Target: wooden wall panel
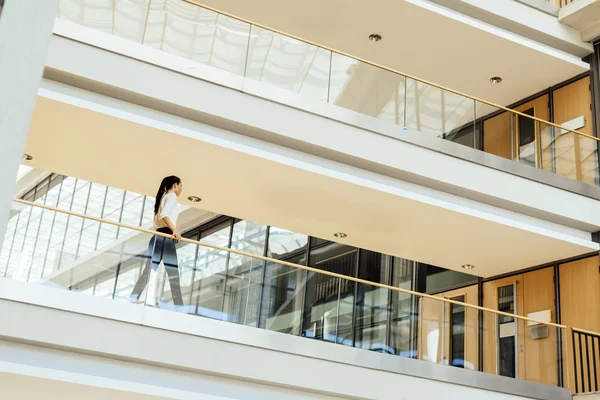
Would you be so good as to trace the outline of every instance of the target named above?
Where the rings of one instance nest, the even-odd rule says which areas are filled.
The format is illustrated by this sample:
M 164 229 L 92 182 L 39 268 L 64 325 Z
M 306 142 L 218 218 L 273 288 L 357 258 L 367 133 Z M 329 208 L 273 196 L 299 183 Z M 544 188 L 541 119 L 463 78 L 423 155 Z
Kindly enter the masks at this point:
M 509 159 L 517 159 L 518 154 L 518 119 L 512 114 L 506 112 L 484 121 L 483 126 L 483 150 L 488 153 L 494 154 Z M 523 112 L 532 108 L 534 109 L 534 116 L 548 121 L 550 116 L 548 107 L 549 99 L 547 94 L 514 108 L 516 111 Z M 514 154 L 511 154 L 511 128 L 510 119 L 513 118 L 514 134 Z M 548 142 L 547 146 L 550 144 L 548 140 L 541 137 L 541 132 L 536 132 L 536 140 L 542 140 L 542 143 Z
M 504 158 L 511 159 L 510 120 L 509 113 L 506 112 L 492 118 L 488 119 L 483 122 L 483 150 L 487 153 L 493 154 Z
M 595 332 L 600 332 L 600 258 L 596 256 L 559 265 L 560 271 L 561 324 Z M 564 359 L 563 370 L 568 372 L 568 386 L 574 390 L 573 349 L 570 330 L 566 339 L 567 346 L 563 347 L 563 355 Z M 584 379 L 587 379 L 587 369 L 584 368 Z M 600 355 L 596 364 L 600 366 Z
M 541 339 L 532 339 L 531 332 L 534 327 L 525 325 L 524 349 L 525 355 L 525 380 L 553 385 L 558 384 L 557 334 L 562 333 L 556 328 L 549 328 L 549 337 Z M 551 310 L 552 316 L 551 322 L 556 322 L 554 287 L 554 268 L 551 267 L 523 274 L 523 280 L 524 316 L 534 312 Z
M 592 139 L 588 139 L 572 133 L 560 134 L 556 132 L 554 155 L 556 172 L 561 175 L 582 181 L 593 185 L 597 175 L 596 164 L 596 142 Z M 586 77 L 553 92 L 553 101 L 554 121 L 561 125 L 580 116 L 584 116 L 585 126 L 576 129 L 584 133 L 593 134 L 591 103 L 590 78 Z
M 450 356 L 450 341 L 451 333 L 450 318 L 451 309 L 450 304 L 431 299 L 424 298 L 421 300 L 420 313 L 419 341 L 420 339 L 419 359 L 444 364 L 449 364 Z M 465 355 L 466 369 L 478 370 L 478 310 L 466 308 L 465 313 Z M 476 284 L 467 287 L 437 294 L 436 296 L 452 299 L 461 296 L 465 296 L 465 303 L 478 305 L 478 289 Z

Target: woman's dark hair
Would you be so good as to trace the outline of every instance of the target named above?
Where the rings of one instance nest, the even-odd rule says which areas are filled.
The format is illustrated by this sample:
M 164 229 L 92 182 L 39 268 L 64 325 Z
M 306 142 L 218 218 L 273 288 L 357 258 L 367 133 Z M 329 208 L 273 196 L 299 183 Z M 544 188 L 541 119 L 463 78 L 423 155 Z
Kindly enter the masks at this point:
M 157 215 L 161 202 L 162 198 L 167 191 L 171 189 L 173 185 L 182 183 L 181 182 L 180 178 L 176 176 L 166 176 L 162 181 L 158 190 L 156 197 L 154 208 L 154 214 Z

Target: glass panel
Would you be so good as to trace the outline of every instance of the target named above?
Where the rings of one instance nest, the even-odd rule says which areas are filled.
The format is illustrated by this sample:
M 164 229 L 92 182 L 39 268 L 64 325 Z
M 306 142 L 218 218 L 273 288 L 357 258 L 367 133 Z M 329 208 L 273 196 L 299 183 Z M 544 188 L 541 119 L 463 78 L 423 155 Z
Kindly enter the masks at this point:
M 514 318 L 500 315 L 497 317 L 499 334 L 498 345 L 498 375 L 516 378 L 517 354 L 516 348 L 517 332 L 517 323 Z M 515 310 L 515 300 L 514 285 L 498 288 L 498 310 L 504 312 L 513 314 Z
M 244 74 L 250 28 L 249 24 L 227 17 L 182 1 L 167 0 L 165 8 L 159 4 L 153 6 L 148 16 L 148 22 L 143 40 L 143 44 L 186 58 L 230 72 L 240 75 Z
M 332 57 L 331 80 L 330 87 L 329 102 L 338 106 L 390 122 L 400 126 L 404 126 L 405 102 L 405 77 L 358 61 L 342 55 L 334 53 Z
M 473 135 L 475 110 L 475 104 L 473 100 L 411 79 L 407 79 L 406 88 L 406 126 L 419 132 L 445 138 L 452 138 L 461 137 L 467 134 Z
M 544 123 L 536 121 L 536 125 L 541 133 L 542 143 L 542 162 L 543 168 L 569 178 L 578 180 L 593 185 L 599 185 L 598 154 L 598 143 L 596 140 L 548 125 Z
M 417 358 L 417 347 L 418 307 L 417 298 L 412 295 L 399 292 L 391 292 L 391 309 L 392 317 L 390 337 L 390 346 L 393 353 L 404 357 Z M 407 290 L 411 290 L 412 284 L 414 265 L 413 261 L 395 257 L 394 256 L 392 274 L 392 286 Z
M 352 336 L 351 323 L 354 305 L 354 283 L 343 279 L 342 283 L 338 279 L 322 274 L 309 273 L 307 282 L 303 329 L 303 335 L 312 338 L 352 345 Z M 335 243 L 311 250 L 309 266 L 332 272 L 350 276 L 355 274 L 357 250 L 352 247 Z M 338 322 L 336 318 L 338 314 L 338 309 L 340 318 Z M 339 322 L 340 335 L 337 334 Z
M 536 125 L 535 120 L 529 118 L 521 115 L 516 115 L 516 119 L 517 123 L 516 127 L 517 137 L 517 147 L 518 161 L 529 166 L 536 167 L 538 161 L 536 161 L 538 152 L 537 147 L 538 143 L 536 139 Z M 523 113 L 534 117 L 534 108 L 526 110 Z
M 307 96 L 313 99 L 325 102 L 327 101 L 329 75 L 331 52 L 315 46 L 252 25 L 251 30 L 250 44 L 246 77 L 259 81 L 268 83 L 273 86 Z
M 130 192 L 126 192 L 125 197 L 124 204 L 121 216 L 121 222 L 128 225 L 135 226 L 140 226 L 142 213 L 143 209 L 143 200 L 144 196 L 136 193 Z M 119 232 L 120 236 L 124 233 Z
M 11 279 L 32 282 L 61 289 L 81 292 L 100 297 L 129 300 L 132 284 L 118 283 L 116 279 L 118 275 L 124 275 L 134 266 L 139 267 L 141 259 L 145 259 L 150 235 L 133 231 L 129 232 L 128 240 L 113 244 L 101 250 L 91 252 L 81 257 L 65 257 L 61 249 L 71 248 L 73 239 L 64 235 L 65 229 L 53 229 L 52 224 L 59 220 L 60 213 L 35 207 L 24 206 L 14 202 L 12 208 L 18 211 L 9 227 L 14 227 L 11 234 L 17 240 L 18 225 L 17 221 L 29 221 L 29 231 L 35 231 L 35 236 L 23 236 L 24 242 L 15 244 L 15 240 L 10 240 L 9 261 L 14 260 L 6 276 Z M 84 221 L 81 217 L 69 216 L 69 225 L 82 226 Z M 58 249 L 59 253 L 57 257 L 50 257 L 46 250 L 49 243 L 53 243 L 54 248 Z M 4 246 L 0 259 L 8 259 L 4 253 L 9 247 Z M 53 200 L 49 195 L 45 200 L 56 201 L 57 197 L 56 191 Z M 119 289 L 119 295 L 115 297 L 115 283 Z M 29 245 L 24 241 L 32 241 L 34 245 Z M 56 268 L 59 261 L 62 268 Z M 32 224 L 37 219 L 39 225 Z M 43 202 L 43 196 L 37 200 Z M 50 235 L 59 237 L 52 239 Z
M 419 358 L 426 361 L 437 363 L 447 364 L 447 360 L 443 352 L 444 345 L 443 340 L 445 339 L 443 330 L 444 328 L 444 320 L 446 304 L 436 300 L 428 298 L 419 298 L 420 310 L 419 314 L 420 320 L 420 329 Z
M 461 368 L 465 367 L 465 322 L 466 311 L 464 306 L 455 304 L 450 304 L 450 365 Z M 452 299 L 461 302 L 465 302 L 465 296 L 460 296 Z
M 370 285 L 358 284 L 356 306 L 356 341 L 355 346 L 380 352 L 393 353 L 388 347 L 387 334 L 387 328 L 391 315 L 390 299 L 391 295 L 389 290 Z M 391 270 L 390 266 L 391 258 L 376 252 L 361 250 L 360 256 L 359 273 L 358 277 L 373 282 L 387 284 L 390 278 Z
M 426 279 L 426 285 L 425 289 L 427 293 L 437 293 L 459 286 L 478 281 L 476 276 L 456 271 L 419 263 L 418 266 L 419 269 L 425 269 Z
M 476 102 L 476 112 L 477 118 L 480 118 L 484 121 L 480 124 L 482 131 L 480 148 L 487 153 L 508 159 L 513 159 L 514 150 L 514 137 L 513 133 L 514 127 L 514 121 L 513 114 L 501 110 L 483 103 Z
M 306 271 L 277 264 L 268 263 L 266 267 L 261 310 L 261 316 L 260 327 L 270 330 L 296 335 L 300 335 L 302 319 L 302 310 L 304 303 L 304 293 L 306 289 Z M 305 265 L 305 254 L 301 254 L 285 260 L 289 262 Z
M 580 181 L 593 185 L 600 186 L 600 177 L 598 145 L 598 141 L 593 139 L 582 136 L 578 136 L 579 144 L 579 158 L 578 162 L 581 170 L 581 176 Z
M 422 298 L 418 301 L 420 308 L 419 343 L 419 358 L 431 362 L 465 369 L 478 370 L 479 366 L 479 311 L 463 305 L 445 302 L 431 298 Z M 485 350 L 490 351 L 484 354 L 484 358 L 493 369 L 495 362 L 495 340 L 487 335 L 483 337 L 487 340 Z M 465 299 L 465 295 L 458 295 L 451 300 L 463 302 Z M 488 330 L 494 336 L 496 331 L 492 328 Z M 483 329 L 484 335 L 487 330 Z M 492 317 L 496 315 L 490 313 Z
M 142 38 L 144 31 L 144 26 L 149 4 L 151 0 L 114 0 L 113 5 L 114 11 L 112 17 L 112 33 L 116 36 L 126 39 L 132 40 L 138 43 L 142 43 Z
M 191 312 L 204 316 L 216 319 L 224 319 L 222 312 L 223 302 L 223 294 L 228 258 L 228 253 L 226 252 L 200 246 L 198 252 L 189 303 L 192 307 Z M 200 241 L 210 244 L 217 245 L 223 247 L 228 247 L 231 231 L 231 221 L 228 220 L 202 232 Z
M 59 12 L 60 18 L 110 34 L 113 32 L 113 16 L 112 14 L 113 0 L 97 0 L 93 2 L 94 6 L 90 7 L 84 0 L 61 0 L 59 4 Z
M 271 263 L 266 264 L 259 326 L 266 329 L 300 336 L 302 321 L 302 311 L 304 304 L 304 296 L 306 288 L 306 271 Z M 307 236 L 278 228 L 270 227 L 267 253 L 270 257 L 297 264 L 306 265 L 306 249 L 308 240 Z
M 229 321 L 254 326 L 258 325 L 258 316 L 264 261 L 231 253 L 229 259 L 224 305 L 224 312 Z M 243 220 L 234 223 L 231 248 L 260 256 L 264 255 L 267 226 Z
M 305 252 L 308 241 L 308 236 L 279 228 L 273 227 L 269 227 L 269 241 L 267 255 L 269 257 L 277 259 L 283 259 L 292 254 L 299 252 Z

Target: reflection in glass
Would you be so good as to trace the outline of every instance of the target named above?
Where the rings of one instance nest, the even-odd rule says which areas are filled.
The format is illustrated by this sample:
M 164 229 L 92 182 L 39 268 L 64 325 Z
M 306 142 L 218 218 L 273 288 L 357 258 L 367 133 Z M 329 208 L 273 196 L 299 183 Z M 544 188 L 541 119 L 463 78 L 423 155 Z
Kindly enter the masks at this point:
M 594 185 L 599 185 L 599 179 L 597 141 L 565 130 L 556 128 L 548 124 L 536 121 L 537 128 L 540 133 L 542 146 L 541 159 L 543 169 L 554 172 L 560 175 Z
M 514 318 L 502 315 L 498 315 L 498 342 L 498 368 L 500 376 L 516 377 L 516 335 L 517 323 Z M 510 285 L 498 288 L 498 310 L 507 313 L 514 314 L 515 310 L 515 300 L 514 285 Z
M 454 304 L 450 304 L 450 365 L 461 368 L 465 368 L 465 306 Z M 452 299 L 461 302 L 465 302 L 465 296 L 460 296 Z
M 253 25 L 251 29 L 246 77 L 275 86 L 282 89 L 307 96 L 316 100 L 327 101 L 328 85 L 331 53 L 323 49 Z
M 391 297 L 392 316 L 390 338 L 390 346 L 395 355 L 396 354 L 404 357 L 417 358 L 417 334 L 418 306 L 417 299 L 412 295 L 399 292 L 392 292 Z M 403 258 L 394 257 L 392 271 L 392 286 L 408 290 L 412 289 L 414 262 Z
M 309 273 L 306 288 L 306 296 L 303 327 L 303 336 L 331 342 L 336 342 L 352 346 L 352 319 L 354 304 L 354 282 L 342 280 L 322 274 Z M 356 266 L 357 249 L 336 243 L 330 244 L 311 250 L 309 266 L 323 270 L 338 273 L 344 275 L 353 276 Z
M 425 270 L 424 273 L 426 276 L 426 286 L 423 288 L 426 293 L 437 293 L 442 292 L 451 288 L 471 283 L 477 282 L 477 276 L 452 270 L 450 270 L 426 264 L 418 263 L 418 270 Z
M 598 141 L 583 136 L 579 136 L 579 161 L 581 172 L 581 177 L 580 181 L 596 186 L 600 186 L 600 171 L 598 155 Z
M 301 327 L 302 310 L 304 303 L 304 292 L 306 285 L 306 271 L 291 267 L 287 267 L 279 264 L 272 264 L 270 263 L 266 265 L 262 304 L 261 309 L 261 316 L 260 327 L 278 332 L 296 335 L 300 335 Z M 302 265 L 305 265 L 305 254 L 303 253 L 284 259 L 286 261 Z
M 379 352 L 394 353 L 388 346 L 387 339 L 387 327 L 391 315 L 389 290 L 363 284 L 358 284 L 356 306 L 356 341 L 355 346 Z M 361 250 L 360 254 L 359 273 L 358 277 L 372 282 L 387 284 L 390 278 L 391 272 L 390 258 L 376 252 Z
M 205 247 L 199 246 L 190 295 L 190 304 L 193 305 L 191 312 L 204 316 L 216 319 L 225 319 L 222 313 L 224 287 L 228 256 L 227 252 Z M 200 241 L 202 242 L 228 248 L 231 230 L 231 220 L 227 220 L 207 229 L 201 233 Z
M 475 105 L 474 100 L 407 78 L 406 88 L 406 126 L 420 132 L 439 137 L 452 137 L 457 132 L 463 130 L 474 130 Z
M 519 162 L 534 167 L 537 165 L 536 161 L 537 155 L 537 151 L 536 147 L 537 143 L 536 136 L 536 125 L 534 120 L 521 115 L 517 115 L 518 149 Z M 534 117 L 534 108 L 526 110 L 523 113 Z
M 148 15 L 148 21 L 143 38 L 143 44 L 189 59 L 243 76 L 246 57 L 250 25 L 245 23 L 179 0 L 167 0 L 164 8 L 158 3 L 152 7 Z
M 259 326 L 266 329 L 300 336 L 302 321 L 302 312 L 304 304 L 307 271 L 272 263 L 266 263 Z M 269 227 L 267 254 L 271 258 L 302 265 L 306 265 L 306 252 L 308 241 L 307 235 L 300 234 L 274 227 Z
M 227 281 L 225 289 L 224 314 L 229 321 L 254 326 L 258 325 L 258 312 L 260 301 L 263 266 L 263 261 L 257 259 L 230 253 L 228 263 Z M 242 220 L 235 223 L 233 228 L 231 248 L 260 256 L 264 255 L 267 226 L 249 221 Z
M 338 106 L 393 123 L 400 126 L 404 126 L 405 98 L 405 77 L 358 61 L 340 54 L 334 53 L 332 57 L 331 77 L 329 102 Z
M 267 254 L 268 257 L 278 259 L 285 259 L 286 257 L 299 251 L 305 251 L 308 241 L 308 236 L 306 235 L 293 232 L 283 229 L 274 227 L 270 227 L 269 232 L 269 240 Z

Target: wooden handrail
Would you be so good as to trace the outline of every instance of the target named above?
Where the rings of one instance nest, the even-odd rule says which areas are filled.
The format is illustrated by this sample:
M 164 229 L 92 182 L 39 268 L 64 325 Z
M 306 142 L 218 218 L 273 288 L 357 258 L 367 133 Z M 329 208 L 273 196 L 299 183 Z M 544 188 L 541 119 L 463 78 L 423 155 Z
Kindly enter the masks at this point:
M 414 80 L 449 92 L 502 110 L 546 124 L 593 140 L 600 141 L 598 137 L 565 127 L 561 125 L 502 106 L 446 87 L 382 65 L 348 53 L 334 49 L 294 35 L 292 35 L 245 18 L 239 17 L 216 8 L 201 3 L 193 0 L 182 0 L 183 2 L 212 11 L 218 14 L 270 31 L 302 42 L 340 55 L 345 56 L 380 69 L 409 78 Z
M 306 271 L 346 280 L 361 284 L 377 287 L 397 292 L 429 299 L 462 306 L 481 311 L 491 312 L 491 313 L 563 329 L 568 328 L 564 325 L 541 321 L 534 319 L 487 308 L 453 300 L 400 288 L 332 272 L 275 259 L 269 257 L 257 255 L 238 250 L 193 240 L 186 238 L 182 238 L 181 241 L 188 243 L 231 253 L 260 260 Z M 152 235 L 170 238 L 174 237 L 171 235 L 104 219 L 61 209 L 20 199 L 13 199 L 14 202 L 25 205 L 44 209 L 81 218 L 86 219 Z
M 600 337 L 600 333 L 599 332 L 595 332 L 587 330 L 576 328 L 572 328 L 573 331 L 580 333 L 597 336 L 598 337 Z

